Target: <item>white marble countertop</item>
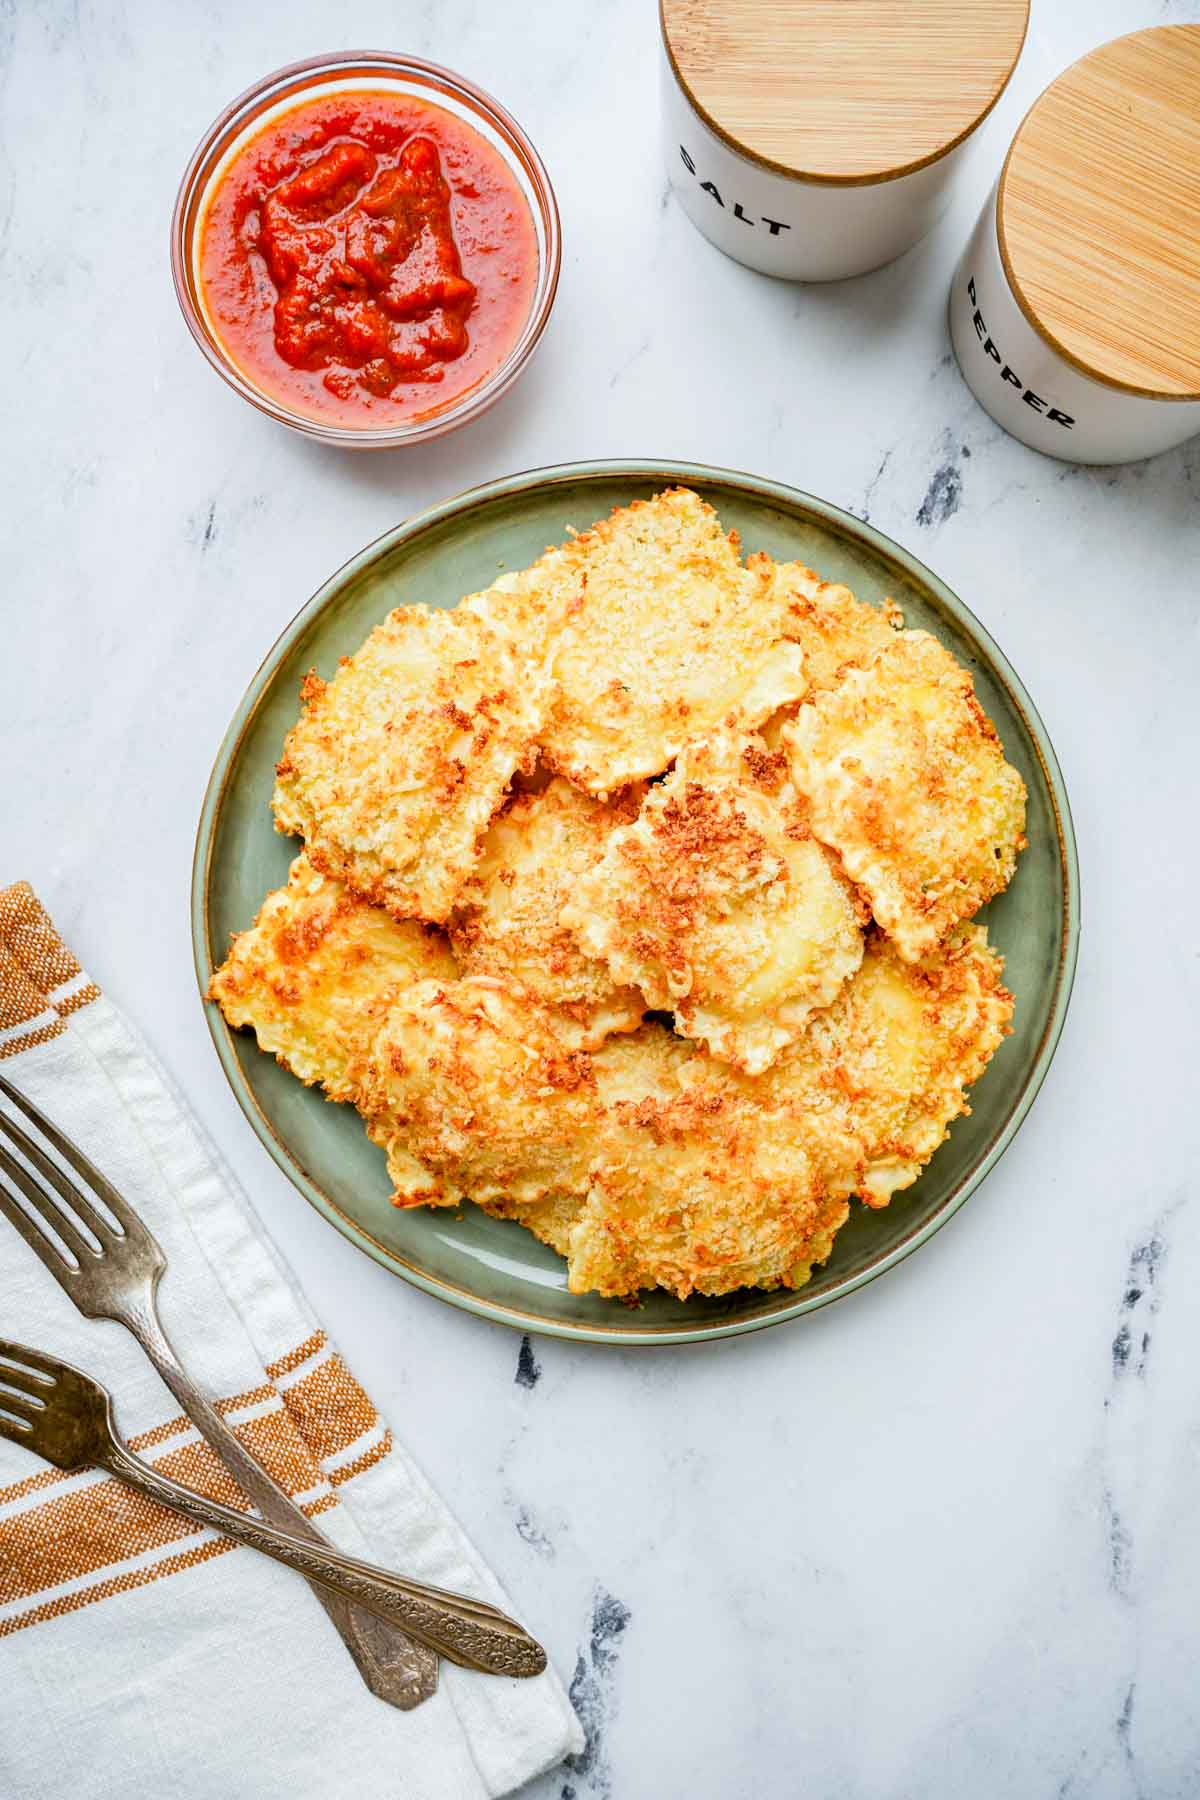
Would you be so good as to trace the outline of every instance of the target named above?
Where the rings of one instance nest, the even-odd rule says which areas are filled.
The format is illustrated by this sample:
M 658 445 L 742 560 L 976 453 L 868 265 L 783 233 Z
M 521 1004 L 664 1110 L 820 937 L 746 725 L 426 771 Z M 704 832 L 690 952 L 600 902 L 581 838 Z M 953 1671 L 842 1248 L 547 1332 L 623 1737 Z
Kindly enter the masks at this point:
M 797 288 L 760 279 L 717 255 L 667 196 L 657 141 L 656 31 L 649 0 L 539 0 L 534 4 L 192 0 L 167 6 L 63 3 L 0 8 L 5 386 L 1 881 L 28 877 L 97 978 L 143 1027 L 237 1170 L 333 1334 L 554 1652 L 589 1730 L 584 1758 L 530 1790 L 540 1800 L 813 1795 L 821 1800 L 1181 1800 L 1200 1791 L 1197 1584 L 1200 1579 L 1200 1260 L 1196 793 L 1200 440 L 1144 466 L 1091 471 L 1046 461 L 1000 434 L 964 388 L 950 354 L 943 315 L 950 268 L 1018 117 L 1047 79 L 1093 43 L 1148 23 L 1200 19 L 1196 3 L 1039 0 L 1019 74 L 983 136 L 967 190 L 933 238 L 895 266 L 846 285 Z M 1084 939 L 1071 1017 L 1041 1099 L 1003 1163 L 949 1229 L 882 1282 L 795 1325 L 710 1347 L 631 1353 L 520 1339 L 404 1287 L 329 1230 L 270 1163 L 224 1085 L 194 989 L 186 905 L 194 825 L 212 757 L 248 678 L 285 621 L 342 560 L 409 513 L 464 487 L 526 466 L 624 454 L 698 459 L 764 473 L 850 507 L 932 564 L 995 634 L 1032 692 L 1058 750 L 1072 797 L 1082 859 Z M 361 43 L 408 49 L 460 68 L 499 95 L 532 131 L 556 182 L 566 233 L 561 290 L 548 336 L 525 380 L 477 426 L 413 452 L 357 457 L 319 449 L 262 419 L 217 381 L 186 335 L 169 282 L 166 227 L 178 176 L 199 132 L 232 94 L 284 60 Z

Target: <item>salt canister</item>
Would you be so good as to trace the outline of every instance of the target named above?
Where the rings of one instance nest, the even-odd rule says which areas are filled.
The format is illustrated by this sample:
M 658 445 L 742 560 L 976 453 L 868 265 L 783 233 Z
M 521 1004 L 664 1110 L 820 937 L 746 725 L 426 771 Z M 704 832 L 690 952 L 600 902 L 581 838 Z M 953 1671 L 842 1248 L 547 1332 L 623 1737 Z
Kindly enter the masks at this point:
M 1107 43 L 1078 61 L 1046 89 L 1021 124 L 951 284 L 950 327 L 956 356 L 969 387 L 994 419 L 1024 443 L 1064 460 L 1101 464 L 1144 459 L 1200 432 L 1200 25 L 1147 29 Z
M 723 252 L 763 273 L 798 280 L 834 280 L 863 273 L 899 256 L 928 232 L 946 207 L 969 140 L 1004 90 L 1020 53 L 1028 20 L 1027 0 L 753 0 L 661 0 L 665 145 L 671 181 L 691 221 Z

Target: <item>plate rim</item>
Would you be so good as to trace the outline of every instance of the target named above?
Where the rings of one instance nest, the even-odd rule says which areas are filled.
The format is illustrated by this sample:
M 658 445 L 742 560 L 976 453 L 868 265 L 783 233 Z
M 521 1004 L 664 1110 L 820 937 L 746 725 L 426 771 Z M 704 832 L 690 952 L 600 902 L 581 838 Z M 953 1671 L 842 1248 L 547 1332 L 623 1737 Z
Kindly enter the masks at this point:
M 222 1069 L 240 1108 L 271 1157 L 308 1203 L 352 1244 L 392 1274 L 456 1308 L 511 1329 L 568 1340 L 635 1348 L 696 1343 L 738 1337 L 808 1315 L 856 1292 L 901 1263 L 953 1219 L 1004 1155 L 1034 1104 L 1060 1041 L 1073 991 L 1081 929 L 1079 863 L 1071 809 L 1057 754 L 1037 707 L 999 645 L 957 594 L 914 554 L 867 522 L 830 502 L 791 485 L 723 466 L 666 459 L 608 458 L 545 465 L 477 484 L 414 514 L 374 538 L 335 570 L 282 628 L 254 671 L 219 745 L 205 790 L 194 842 L 190 890 L 190 916 L 193 956 L 202 1009 Z M 592 1322 L 568 1323 L 486 1299 L 446 1279 L 430 1276 L 373 1237 L 314 1182 L 296 1153 L 280 1139 L 246 1081 L 234 1048 L 234 1036 L 219 1009 L 205 999 L 212 970 L 209 895 L 216 826 L 237 754 L 278 667 L 307 627 L 353 576 L 380 555 L 482 505 L 532 489 L 600 479 L 724 485 L 789 513 L 802 511 L 856 538 L 925 586 L 962 621 L 985 650 L 1021 714 L 1041 765 L 1054 812 L 1063 887 L 1063 934 L 1051 1009 L 1031 1066 L 1014 1105 L 983 1154 L 933 1214 L 871 1264 L 819 1295 L 795 1289 L 794 1298 L 759 1316 L 704 1324 L 621 1330 Z

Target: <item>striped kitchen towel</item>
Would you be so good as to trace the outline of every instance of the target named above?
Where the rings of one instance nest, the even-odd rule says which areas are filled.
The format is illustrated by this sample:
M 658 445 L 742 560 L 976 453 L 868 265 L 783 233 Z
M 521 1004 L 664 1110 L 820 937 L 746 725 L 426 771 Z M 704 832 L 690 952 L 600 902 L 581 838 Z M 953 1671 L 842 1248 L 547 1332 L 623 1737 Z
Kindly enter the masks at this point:
M 0 1791 L 7 1800 L 115 1800 L 134 1792 L 175 1800 L 393 1800 L 468 1800 L 505 1794 L 582 1746 L 578 1723 L 553 1672 L 527 1683 L 479 1676 L 443 1665 L 437 1695 L 405 1714 L 371 1695 L 317 1600 L 294 1574 L 141 1498 L 99 1471 L 66 1476 L 0 1440 L 0 1678 L 11 1728 L 0 1736 Z M 159 1238 L 170 1263 L 159 1296 L 165 1326 L 184 1362 L 271 1474 L 342 1549 L 516 1611 L 319 1327 L 232 1175 L 145 1043 L 82 969 L 26 883 L 0 891 L 0 1069 L 93 1157 Z M 245 1502 L 122 1327 L 83 1319 L 15 1231 L 0 1218 L 0 1334 L 61 1355 L 96 1375 L 113 1393 L 118 1427 L 138 1453 L 175 1478 L 234 1505 Z

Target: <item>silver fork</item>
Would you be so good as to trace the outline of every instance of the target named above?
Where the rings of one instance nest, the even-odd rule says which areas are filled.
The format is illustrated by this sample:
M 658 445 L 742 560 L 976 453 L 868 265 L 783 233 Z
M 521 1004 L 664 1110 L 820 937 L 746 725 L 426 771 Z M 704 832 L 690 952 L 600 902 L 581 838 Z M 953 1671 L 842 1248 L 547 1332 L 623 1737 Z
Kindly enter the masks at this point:
M 22 1344 L 0 1339 L 0 1437 L 8 1438 L 70 1473 L 90 1466 L 102 1468 L 150 1498 L 361 1601 L 387 1619 L 399 1619 L 455 1663 L 480 1672 L 518 1677 L 538 1676 L 547 1666 L 543 1648 L 516 1622 L 491 1605 L 412 1581 L 322 1545 L 318 1548 L 287 1531 L 206 1498 L 177 1483 L 131 1453 L 114 1429 L 109 1392 L 80 1369 Z
M 326 1539 L 250 1454 L 183 1368 L 161 1326 L 156 1299 L 158 1284 L 167 1267 L 167 1258 L 151 1232 L 85 1154 L 2 1076 L 0 1090 L 71 1167 L 116 1222 L 116 1228 L 20 1125 L 0 1109 L 0 1136 L 16 1147 L 42 1180 L 37 1180 L 0 1142 L 0 1172 L 27 1200 L 32 1216 L 0 1178 L 0 1208 L 85 1317 L 111 1319 L 125 1326 L 141 1345 L 177 1401 L 265 1519 L 296 1537 L 324 1546 Z M 369 1687 L 377 1696 L 405 1711 L 419 1704 L 437 1690 L 438 1656 L 393 1625 L 324 1586 L 310 1583 Z

